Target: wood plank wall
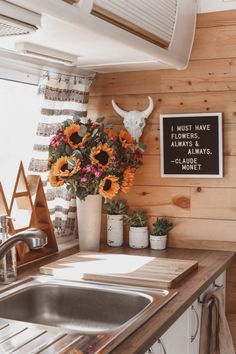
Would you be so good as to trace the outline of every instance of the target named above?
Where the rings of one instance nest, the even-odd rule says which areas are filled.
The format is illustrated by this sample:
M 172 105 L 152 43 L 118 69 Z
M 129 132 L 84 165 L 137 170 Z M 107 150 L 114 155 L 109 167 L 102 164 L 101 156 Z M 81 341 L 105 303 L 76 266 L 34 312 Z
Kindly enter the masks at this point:
M 137 173 L 134 186 L 127 199 L 131 208 L 145 208 L 148 212 L 150 225 L 156 216 L 167 216 L 173 221 L 174 227 L 169 236 L 168 245 L 174 247 L 179 247 L 236 250 L 236 10 L 218 13 L 198 15 L 196 34 L 190 62 L 188 68 L 182 71 L 172 70 L 150 71 L 104 74 L 98 75 L 91 91 L 89 110 L 90 116 L 107 116 L 116 124 L 120 124 L 121 120 L 114 112 L 111 105 L 112 97 L 124 110 L 145 109 L 147 102 L 147 95 L 151 96 L 155 103 L 155 109 L 150 117 L 142 139 L 143 142 L 148 144 L 144 159 L 144 165 Z M 159 113 L 189 113 L 192 112 L 223 112 L 224 126 L 224 179 L 170 179 L 160 178 L 159 135 Z M 235 265 L 229 273 L 228 278 L 228 292 L 227 307 L 231 322 L 236 324 L 234 313 L 236 314 L 236 286 Z

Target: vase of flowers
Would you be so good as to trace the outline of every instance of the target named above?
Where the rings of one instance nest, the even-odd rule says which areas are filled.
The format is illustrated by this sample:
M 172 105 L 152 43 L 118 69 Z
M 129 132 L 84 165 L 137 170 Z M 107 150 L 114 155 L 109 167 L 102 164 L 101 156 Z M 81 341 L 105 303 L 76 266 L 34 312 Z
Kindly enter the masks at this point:
M 79 241 L 81 250 L 90 250 L 83 247 L 85 244 L 81 239 L 87 239 L 92 232 L 88 227 L 94 225 L 94 236 L 96 233 L 95 251 L 100 239 L 100 224 L 94 221 L 95 217 L 101 219 L 101 211 L 100 202 L 96 202 L 97 207 L 89 209 L 85 207 L 87 201 L 93 199 L 86 197 L 96 195 L 98 199 L 104 198 L 109 200 L 115 197 L 120 191 L 127 193 L 132 185 L 135 172 L 142 163 L 142 152 L 137 143 L 135 143 L 129 133 L 124 129 L 119 132 L 115 132 L 112 127 L 104 124 L 103 119 L 99 119 L 93 123 L 90 119 L 87 123 L 83 123 L 78 119 L 64 121 L 51 140 L 49 150 L 49 178 L 51 185 L 55 187 L 65 185 L 68 189 L 72 189 L 76 193 L 78 209 L 76 210 L 82 215 L 78 217 Z M 83 218 L 81 208 L 86 209 L 87 220 Z M 95 214 L 92 210 L 96 210 Z
M 119 200 L 113 200 L 109 201 L 109 199 L 105 205 L 105 206 L 107 213 L 107 244 L 110 246 L 117 247 L 122 246 L 123 242 L 123 215 L 127 213 L 127 205 L 125 201 Z
M 146 213 L 143 209 L 139 211 L 135 211 L 130 215 L 125 215 L 125 222 L 129 224 L 130 224 L 129 237 L 129 246 L 132 248 L 147 248 L 149 244 L 148 236 L 147 217 Z

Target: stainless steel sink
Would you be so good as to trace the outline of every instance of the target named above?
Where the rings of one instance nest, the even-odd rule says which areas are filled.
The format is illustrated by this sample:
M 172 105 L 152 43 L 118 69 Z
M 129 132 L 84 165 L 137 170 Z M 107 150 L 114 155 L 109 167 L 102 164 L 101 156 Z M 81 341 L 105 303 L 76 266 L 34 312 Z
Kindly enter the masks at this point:
M 41 276 L 35 278 L 31 277 L 26 281 L 10 286 L 4 291 L 0 292 L 0 350 L 6 350 L 7 339 L 1 343 L 1 327 L 5 322 L 9 325 L 31 323 L 27 330 L 42 330 L 41 334 L 30 340 L 33 349 L 32 353 L 42 352 L 43 335 L 53 333 L 53 338 L 60 333 L 64 334 L 60 340 L 64 341 L 67 335 L 66 348 L 80 349 L 85 353 L 99 353 L 103 347 L 104 353 L 108 352 L 123 340 L 176 295 L 176 292 L 159 289 L 151 289 L 80 282 L 60 281 L 51 277 Z M 43 353 L 50 349 L 50 354 L 52 350 L 46 341 Z M 35 344 L 40 336 L 41 341 L 39 350 Z M 19 346 L 16 337 L 14 351 Z M 29 346 L 27 335 L 25 344 Z M 54 341 L 53 345 L 57 344 L 59 349 L 59 343 Z M 65 345 L 62 346 L 65 353 Z M 21 342 L 20 347 L 24 347 Z

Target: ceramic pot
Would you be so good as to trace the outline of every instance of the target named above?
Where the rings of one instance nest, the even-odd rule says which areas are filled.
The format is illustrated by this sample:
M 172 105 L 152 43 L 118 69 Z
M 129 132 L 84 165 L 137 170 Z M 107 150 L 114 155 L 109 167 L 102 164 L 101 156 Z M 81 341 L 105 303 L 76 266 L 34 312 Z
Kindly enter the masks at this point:
M 145 225 L 145 227 L 130 227 L 129 234 L 129 246 L 132 248 L 147 248 L 149 244 L 148 235 L 148 229 Z
M 82 202 L 78 197 L 76 198 L 78 223 L 79 241 L 80 251 L 98 251 L 100 244 L 101 222 L 102 199 L 101 195 L 88 195 Z
M 150 244 L 152 249 L 158 250 L 162 250 L 166 248 L 167 239 L 167 235 L 159 236 L 154 235 L 150 235 Z
M 107 215 L 107 244 L 110 246 L 117 247 L 122 246 L 123 242 L 123 215 Z

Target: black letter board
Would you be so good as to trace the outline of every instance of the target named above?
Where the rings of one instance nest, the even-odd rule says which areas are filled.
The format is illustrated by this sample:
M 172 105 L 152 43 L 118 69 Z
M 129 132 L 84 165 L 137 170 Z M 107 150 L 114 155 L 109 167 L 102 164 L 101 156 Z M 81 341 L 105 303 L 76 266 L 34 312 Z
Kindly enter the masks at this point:
M 161 177 L 198 178 L 223 178 L 223 167 L 222 128 L 222 113 L 197 113 L 195 114 L 166 114 L 160 116 L 160 129 L 161 173 Z

